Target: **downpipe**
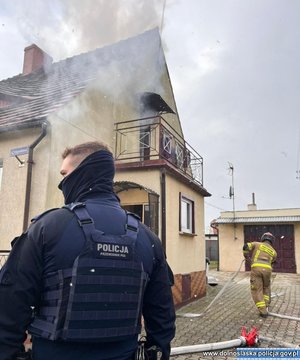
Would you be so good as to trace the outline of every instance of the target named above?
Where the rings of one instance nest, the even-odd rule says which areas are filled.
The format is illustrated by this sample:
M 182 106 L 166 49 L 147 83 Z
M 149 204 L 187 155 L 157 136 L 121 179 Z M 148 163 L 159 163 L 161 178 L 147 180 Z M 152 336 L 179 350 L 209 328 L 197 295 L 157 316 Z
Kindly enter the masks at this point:
M 29 218 L 30 199 L 31 191 L 32 176 L 33 168 L 33 152 L 35 148 L 46 135 L 47 133 L 47 123 L 45 120 L 41 125 L 42 130 L 39 136 L 35 139 L 33 143 L 29 145 L 28 150 L 29 148 L 29 153 L 27 163 L 28 163 L 27 174 L 26 184 L 25 197 L 24 209 L 23 224 L 23 231 L 27 230 Z

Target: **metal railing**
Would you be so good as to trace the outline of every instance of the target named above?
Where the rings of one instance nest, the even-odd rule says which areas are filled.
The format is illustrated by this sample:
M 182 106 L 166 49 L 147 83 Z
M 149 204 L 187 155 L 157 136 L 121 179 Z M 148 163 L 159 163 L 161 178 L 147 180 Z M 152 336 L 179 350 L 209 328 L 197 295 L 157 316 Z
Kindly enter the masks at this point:
M 115 154 L 116 163 L 124 163 L 137 162 L 144 164 L 150 161 L 164 159 L 174 167 L 181 173 L 203 186 L 203 159 L 184 139 L 162 116 L 157 116 L 116 123 L 115 128 L 116 137 Z

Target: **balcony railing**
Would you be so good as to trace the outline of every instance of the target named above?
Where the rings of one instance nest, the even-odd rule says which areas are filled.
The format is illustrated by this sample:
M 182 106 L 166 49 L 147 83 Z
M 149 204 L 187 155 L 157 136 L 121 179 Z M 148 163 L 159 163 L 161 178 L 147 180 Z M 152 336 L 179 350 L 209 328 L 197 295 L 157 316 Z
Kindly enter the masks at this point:
M 115 156 L 117 164 L 122 163 L 138 162 L 143 164 L 158 160 L 164 159 L 173 166 L 181 173 L 202 186 L 203 184 L 203 159 L 183 138 L 162 116 L 153 117 L 138 119 L 115 124 L 116 140 Z

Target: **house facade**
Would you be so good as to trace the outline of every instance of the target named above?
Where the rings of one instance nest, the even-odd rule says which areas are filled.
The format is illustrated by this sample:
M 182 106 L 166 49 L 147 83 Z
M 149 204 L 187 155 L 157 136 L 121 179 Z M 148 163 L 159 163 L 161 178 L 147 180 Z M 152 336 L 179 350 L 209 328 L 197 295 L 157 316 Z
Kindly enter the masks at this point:
M 274 235 L 276 239 L 274 245 L 278 255 L 277 260 L 273 268 L 273 272 L 294 273 L 300 273 L 300 209 L 296 208 L 286 209 L 278 209 L 258 210 L 254 204 L 250 204 L 248 211 L 221 212 L 221 216 L 214 222 L 218 226 L 219 240 L 219 266 L 221 271 L 236 271 L 239 267 L 243 258 L 243 254 L 242 250 L 244 243 L 254 241 L 259 241 L 263 233 L 270 232 Z M 250 271 L 250 264 L 244 264 L 241 270 Z
M 12 78 L 0 81 L 0 202 L 5 205 L 0 208 L 0 248 L 2 252 L 9 251 L 11 240 L 27 228 L 31 218 L 47 209 L 63 206 L 63 198 L 57 186 L 61 179 L 59 172 L 62 152 L 66 146 L 73 146 L 79 143 L 97 140 L 106 143 L 114 154 L 116 165 L 115 190 L 124 208 L 137 213 L 141 218 L 160 238 L 175 276 L 173 291 L 175 303 L 179 305 L 205 295 L 204 197 L 210 196 L 203 184 L 203 158 L 185 141 L 161 44 L 158 30 L 154 29 L 143 34 L 91 52 L 53 63 L 51 58 L 34 44 L 25 49 L 23 73 Z

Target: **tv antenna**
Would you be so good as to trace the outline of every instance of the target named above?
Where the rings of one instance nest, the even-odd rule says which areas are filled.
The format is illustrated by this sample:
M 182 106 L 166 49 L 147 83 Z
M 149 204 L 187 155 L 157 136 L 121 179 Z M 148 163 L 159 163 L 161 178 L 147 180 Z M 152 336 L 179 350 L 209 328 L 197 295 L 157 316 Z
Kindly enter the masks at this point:
M 235 219 L 235 198 L 234 181 L 234 167 L 232 163 L 228 162 L 229 166 L 228 171 L 229 169 L 229 175 L 230 175 L 232 179 L 232 183 L 229 189 L 229 198 L 232 199 L 233 205 L 233 215 Z
M 235 213 L 235 198 L 234 181 L 234 167 L 232 163 L 228 162 L 229 166 L 228 171 L 229 169 L 229 175 L 231 176 L 232 180 L 231 187 L 230 185 L 229 192 L 229 198 L 232 199 L 233 211 L 233 217 L 234 235 L 234 240 L 236 240 L 237 239 L 236 234 Z

